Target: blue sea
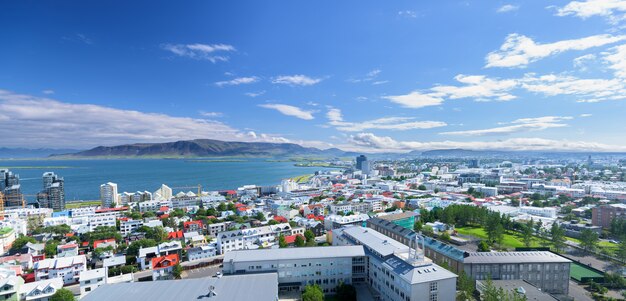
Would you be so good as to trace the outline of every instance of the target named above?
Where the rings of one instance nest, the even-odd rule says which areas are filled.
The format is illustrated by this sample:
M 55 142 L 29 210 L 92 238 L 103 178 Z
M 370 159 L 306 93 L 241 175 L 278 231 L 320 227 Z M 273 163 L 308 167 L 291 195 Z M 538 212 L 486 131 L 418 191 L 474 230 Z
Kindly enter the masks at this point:
M 282 179 L 308 174 L 312 174 L 320 169 L 319 167 L 296 167 L 293 162 L 271 162 L 266 159 L 243 159 L 243 161 L 207 161 L 192 159 L 114 159 L 92 160 L 83 159 L 79 160 L 0 160 L 0 168 L 8 168 L 19 175 L 23 194 L 35 194 L 42 189 L 42 174 L 50 170 L 63 177 L 65 181 L 66 200 L 99 200 L 99 186 L 104 183 L 111 182 L 117 183 L 119 192 L 126 191 L 130 192 L 146 190 L 152 192 L 156 190 L 163 184 L 173 187 L 202 185 L 204 191 L 232 189 L 249 184 L 264 185 L 278 185 Z M 35 196 L 26 196 L 27 201 L 33 201 Z M 175 189 L 176 192 L 184 189 Z M 185 189 L 195 191 L 198 189 Z

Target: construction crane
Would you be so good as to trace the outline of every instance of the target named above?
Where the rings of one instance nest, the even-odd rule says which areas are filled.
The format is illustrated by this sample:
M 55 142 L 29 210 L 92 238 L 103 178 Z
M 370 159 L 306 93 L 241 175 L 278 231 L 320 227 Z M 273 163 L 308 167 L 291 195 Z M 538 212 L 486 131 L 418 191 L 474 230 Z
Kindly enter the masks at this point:
M 201 184 L 196 185 L 198 186 L 186 186 L 172 187 L 171 186 L 172 190 L 177 189 L 196 189 L 197 187 L 198 194 L 197 192 L 197 196 L 201 196 L 202 192 L 202 188 Z

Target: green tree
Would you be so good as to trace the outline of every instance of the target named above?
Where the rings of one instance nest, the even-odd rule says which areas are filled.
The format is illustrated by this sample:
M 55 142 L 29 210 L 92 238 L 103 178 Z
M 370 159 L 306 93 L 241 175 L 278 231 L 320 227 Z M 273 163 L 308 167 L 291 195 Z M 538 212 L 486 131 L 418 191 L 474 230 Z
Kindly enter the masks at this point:
M 172 276 L 173 275 L 175 279 L 181 279 L 183 270 L 182 265 L 181 267 L 180 263 L 176 263 L 178 264 L 174 265 L 172 272 Z
M 279 239 L 279 246 L 280 248 L 284 248 L 288 247 L 288 244 L 287 244 L 285 236 L 282 234 L 280 234 Z
M 428 225 L 424 225 L 422 228 L 422 232 L 427 235 L 431 235 L 435 232 L 434 231 L 432 227 L 433 226 Z
M 423 226 L 423 225 L 420 221 L 416 221 L 414 224 L 414 231 L 418 232 L 422 230 Z
M 534 227 L 535 233 L 536 235 L 540 235 L 542 227 L 543 227 L 543 224 L 541 220 L 539 220 L 539 221 L 535 223 Z
M 227 209 L 227 207 L 225 203 L 221 202 L 217 207 L 217 210 L 221 212 L 222 211 L 226 211 Z
M 445 233 L 441 234 L 439 238 L 442 240 L 447 242 L 450 241 L 451 237 L 450 236 L 447 232 L 443 232 Z
M 357 300 L 357 294 L 356 290 L 354 286 L 342 283 L 336 288 L 336 294 L 335 298 L 338 300 L 355 301 Z
M 21 235 L 13 242 L 13 245 L 11 246 L 11 250 L 16 251 L 14 250 L 19 250 L 24 247 L 27 243 L 35 243 L 37 242 L 33 237 Z
M 474 280 L 463 271 L 459 274 L 458 280 L 459 300 L 468 300 L 472 299 L 472 296 L 475 289 L 474 284 Z
M 478 243 L 478 246 L 477 251 L 480 252 L 490 252 L 490 248 L 488 243 L 486 241 L 482 240 Z
M 305 241 L 302 235 L 297 235 L 295 239 L 295 243 L 296 247 L 301 247 L 305 246 Z
M 419 185 L 417 189 L 421 191 L 423 191 L 427 190 L 426 186 L 422 184 L 420 185 Z
M 589 252 L 595 250 L 599 241 L 599 237 L 597 233 L 594 232 L 589 229 L 585 229 L 581 231 L 580 238 L 580 247 L 582 247 L 585 251 Z
M 615 253 L 616 257 L 622 261 L 623 263 L 626 262 L 626 236 L 624 237 L 622 237 L 617 249 Z
M 44 248 L 44 252 L 46 255 L 46 257 L 50 258 L 54 257 L 57 253 L 57 250 L 58 242 L 54 241 L 48 241 L 45 246 Z
M 136 241 L 135 241 L 130 244 L 127 250 L 127 255 L 132 256 L 137 256 L 140 248 L 153 247 L 157 245 L 156 241 L 152 239 L 141 239 Z
M 70 290 L 63 288 L 56 290 L 56 292 L 49 298 L 49 301 L 74 301 L 75 299 L 74 295 Z
M 530 220 L 529 220 L 526 225 L 522 225 L 522 238 L 523 242 L 526 247 L 530 247 L 532 243 L 533 222 L 534 221 Z
M 273 219 L 272 219 L 268 221 L 268 225 L 274 225 L 279 224 L 279 222 Z
M 315 241 L 315 235 L 312 230 L 309 229 L 304 232 L 304 236 L 306 240 L 306 242 Z
M 302 294 L 302 300 L 305 301 L 323 301 L 324 299 L 324 295 L 322 289 L 317 285 L 306 285 L 304 291 Z
M 553 223 L 551 229 L 550 228 L 551 241 L 553 245 L 556 252 L 561 252 L 565 247 L 566 246 L 565 241 L 566 241 L 565 236 L 565 232 L 557 223 Z
M 264 212 L 258 212 L 255 216 L 256 219 L 260 221 L 265 221 L 266 219 L 264 214 L 262 213 Z

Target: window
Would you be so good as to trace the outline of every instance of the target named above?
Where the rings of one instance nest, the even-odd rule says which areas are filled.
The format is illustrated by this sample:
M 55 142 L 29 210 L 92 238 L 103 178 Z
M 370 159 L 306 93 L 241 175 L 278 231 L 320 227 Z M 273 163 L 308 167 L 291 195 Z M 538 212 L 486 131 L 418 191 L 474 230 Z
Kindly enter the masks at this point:
M 438 285 L 437 287 L 437 282 L 431 282 L 430 285 L 430 291 L 432 292 L 437 291 Z
M 431 293 L 430 296 L 429 301 L 436 301 L 438 300 L 438 296 L 437 293 Z

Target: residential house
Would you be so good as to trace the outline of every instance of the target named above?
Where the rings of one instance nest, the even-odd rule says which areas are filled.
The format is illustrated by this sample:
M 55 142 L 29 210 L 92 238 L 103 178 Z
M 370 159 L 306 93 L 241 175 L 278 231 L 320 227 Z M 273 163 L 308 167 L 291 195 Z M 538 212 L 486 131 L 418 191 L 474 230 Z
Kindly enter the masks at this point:
M 168 242 L 164 242 L 155 247 L 141 248 L 139 251 L 139 256 L 137 257 L 137 261 L 139 264 L 141 270 L 145 270 L 151 268 L 151 263 L 153 258 L 159 257 L 167 255 L 176 254 L 180 257 L 182 250 L 182 244 L 178 241 L 170 241 Z
M 50 297 L 56 293 L 59 289 L 63 288 L 64 283 L 62 278 L 52 278 L 23 284 L 20 288 L 19 292 L 20 300 L 35 301 L 48 301 Z
M 205 246 L 194 247 L 187 249 L 187 256 L 189 261 L 198 260 L 204 259 L 216 256 L 217 254 L 217 250 L 215 247 L 211 246 L 203 245 Z
M 70 257 L 77 256 L 78 254 L 78 244 L 74 243 L 66 243 L 68 244 L 58 245 L 57 248 L 57 257 Z
M 151 266 L 153 271 L 152 277 L 153 281 L 162 280 L 169 280 L 174 279 L 173 270 L 175 265 L 179 264 L 179 254 L 171 254 L 164 256 L 153 258 L 151 262 Z
M 95 269 L 84 271 L 80 274 L 79 283 L 80 281 L 80 293 L 81 299 L 90 292 L 99 287 L 107 283 L 107 272 L 105 268 L 98 268 L 100 269 Z
M 35 280 L 40 280 L 56 278 L 62 278 L 65 285 L 67 284 L 77 283 L 81 272 L 86 270 L 86 259 L 85 255 L 78 255 L 78 256 L 58 258 L 40 260 L 34 264 Z
M 19 292 L 20 288 L 24 283 L 23 277 L 18 276 L 11 276 L 7 278 L 0 279 L 0 300 L 7 300 L 16 301 L 20 300 L 19 297 Z

